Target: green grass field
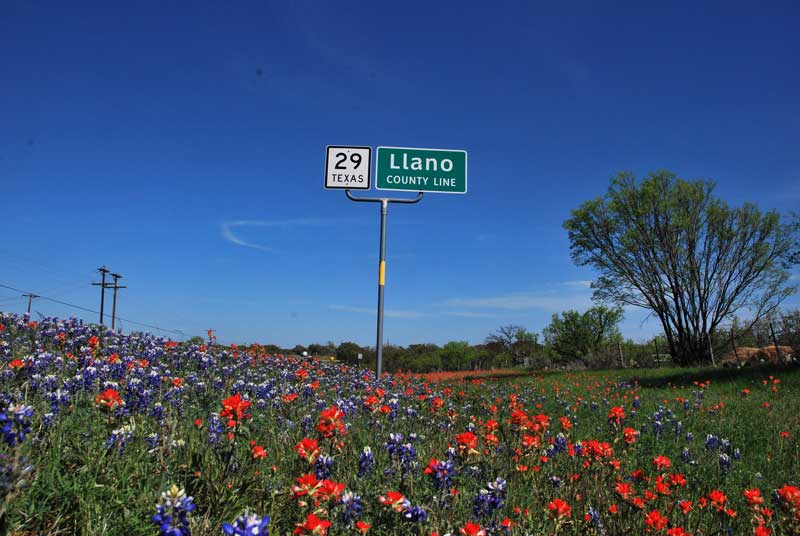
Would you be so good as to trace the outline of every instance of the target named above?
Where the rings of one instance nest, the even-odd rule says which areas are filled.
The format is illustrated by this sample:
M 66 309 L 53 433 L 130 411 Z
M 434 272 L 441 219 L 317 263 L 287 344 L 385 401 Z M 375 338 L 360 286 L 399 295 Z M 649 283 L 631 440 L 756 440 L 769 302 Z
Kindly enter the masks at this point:
M 262 350 L 182 346 L 155 338 L 105 334 L 78 324 L 25 325 L 9 315 L 0 321 L 2 404 L 2 532 L 13 534 L 157 535 L 218 534 L 246 511 L 270 520 L 263 528 L 279 535 L 502 534 L 797 534 L 800 529 L 800 448 L 800 370 L 659 369 L 534 373 L 523 377 L 438 383 L 387 375 L 377 381 L 371 372 L 331 362 L 299 361 L 266 355 Z M 159 504 L 164 515 L 153 522 Z M 163 495 L 175 484 L 175 496 Z

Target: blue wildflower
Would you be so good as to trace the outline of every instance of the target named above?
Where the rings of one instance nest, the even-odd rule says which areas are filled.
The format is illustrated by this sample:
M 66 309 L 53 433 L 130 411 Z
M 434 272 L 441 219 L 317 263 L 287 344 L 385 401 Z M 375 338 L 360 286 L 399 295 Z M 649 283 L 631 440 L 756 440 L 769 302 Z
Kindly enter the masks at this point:
M 363 452 L 359 455 L 358 470 L 358 476 L 362 477 L 366 475 L 371 474 L 374 468 L 374 456 L 369 446 L 363 448 Z
M 156 505 L 157 513 L 152 516 L 151 520 L 159 526 L 159 536 L 190 536 L 188 514 L 195 510 L 196 507 L 191 496 L 187 497 L 184 490 L 179 488 L 173 484 L 168 491 L 161 493 L 161 502 Z
M 222 526 L 223 533 L 227 535 L 246 536 L 268 536 L 268 530 L 267 526 L 270 520 L 269 515 L 262 518 L 256 514 L 246 512 L 237 518 L 233 524 L 224 523 Z
M 2 433 L 3 440 L 11 447 L 23 442 L 25 437 L 31 430 L 31 425 L 30 420 L 34 413 L 33 408 L 22 404 L 10 404 L 5 412 L 0 412 L 0 433 Z

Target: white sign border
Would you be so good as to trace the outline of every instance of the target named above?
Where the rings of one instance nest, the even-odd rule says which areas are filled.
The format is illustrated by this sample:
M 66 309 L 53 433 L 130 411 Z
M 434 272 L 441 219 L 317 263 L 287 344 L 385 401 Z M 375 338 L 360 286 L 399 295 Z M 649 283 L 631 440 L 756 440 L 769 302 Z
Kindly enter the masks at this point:
M 372 175 L 372 160 L 373 148 L 370 146 L 352 146 L 330 145 L 326 145 L 325 172 L 323 180 L 323 185 L 326 190 L 370 190 L 372 187 L 371 179 Z M 368 166 L 367 187 L 338 186 L 327 186 L 327 175 L 329 160 L 328 160 L 330 149 L 368 149 Z

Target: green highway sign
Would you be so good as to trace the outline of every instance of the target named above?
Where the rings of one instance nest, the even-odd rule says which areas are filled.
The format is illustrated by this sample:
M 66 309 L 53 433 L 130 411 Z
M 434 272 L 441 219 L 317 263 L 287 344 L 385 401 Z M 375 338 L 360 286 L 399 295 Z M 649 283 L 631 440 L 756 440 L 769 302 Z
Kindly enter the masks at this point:
M 404 190 L 409 191 L 465 194 L 467 190 L 467 152 L 462 150 L 451 150 L 389 147 L 378 147 L 376 163 L 376 188 L 380 190 Z

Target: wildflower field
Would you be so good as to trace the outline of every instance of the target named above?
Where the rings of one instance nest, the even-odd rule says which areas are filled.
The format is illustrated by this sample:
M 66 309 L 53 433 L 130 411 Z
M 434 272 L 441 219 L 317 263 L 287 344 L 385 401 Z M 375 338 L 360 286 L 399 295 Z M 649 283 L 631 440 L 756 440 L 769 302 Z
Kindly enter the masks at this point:
M 189 346 L 144 334 L 121 335 L 76 321 L 42 320 L 0 314 L 1 534 L 103 534 L 114 535 L 263 534 L 332 535 L 647 534 L 675 536 L 685 534 L 800 534 L 800 449 L 800 372 L 796 370 L 668 369 L 536 374 L 522 378 L 437 382 L 398 375 L 376 379 L 372 372 L 335 363 L 267 355 L 258 347 Z

